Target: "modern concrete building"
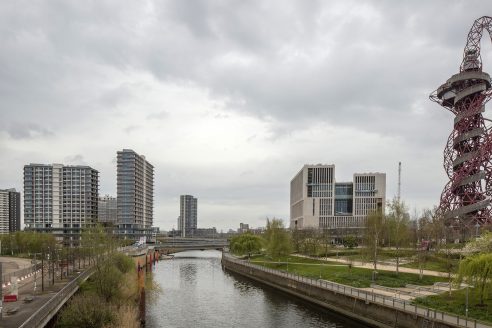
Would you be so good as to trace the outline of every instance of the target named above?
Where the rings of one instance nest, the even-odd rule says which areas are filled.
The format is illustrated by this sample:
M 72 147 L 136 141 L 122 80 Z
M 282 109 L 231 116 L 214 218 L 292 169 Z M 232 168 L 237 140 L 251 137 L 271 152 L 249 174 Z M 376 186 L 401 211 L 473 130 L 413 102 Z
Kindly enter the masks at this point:
M 178 219 L 178 228 L 181 232 L 181 237 L 191 237 L 194 233 L 197 228 L 197 199 L 191 195 L 180 195 L 180 215 Z
M 104 197 L 99 197 L 98 202 L 98 221 L 103 224 L 110 225 L 117 225 L 117 199 L 108 195 L 102 196 Z
M 98 171 L 88 166 L 67 166 L 60 164 L 29 164 L 24 167 L 24 220 L 26 229 L 40 231 L 52 231 L 59 234 L 79 234 L 81 228 L 97 222 L 98 210 Z
M 386 173 L 354 173 L 352 182 L 335 182 L 335 165 L 317 165 L 305 165 L 291 181 L 290 190 L 290 228 L 295 229 L 318 228 L 332 230 L 336 236 L 337 231 L 350 229 L 351 233 L 355 233 L 364 227 L 368 213 L 377 210 L 384 210 L 385 205 L 386 181 Z
M 129 149 L 125 149 L 117 152 L 117 217 L 118 233 L 127 235 L 131 238 L 138 238 L 144 235 L 150 235 L 153 222 L 153 202 L 154 180 L 154 168 L 144 157 Z
M 249 231 L 249 224 L 241 223 L 240 222 L 240 226 L 238 230 L 238 233 L 244 233 Z
M 20 231 L 20 217 L 21 211 L 20 206 L 20 192 L 18 192 L 14 189 L 8 189 L 4 190 L 0 190 L 0 234 L 3 234 L 11 232 Z

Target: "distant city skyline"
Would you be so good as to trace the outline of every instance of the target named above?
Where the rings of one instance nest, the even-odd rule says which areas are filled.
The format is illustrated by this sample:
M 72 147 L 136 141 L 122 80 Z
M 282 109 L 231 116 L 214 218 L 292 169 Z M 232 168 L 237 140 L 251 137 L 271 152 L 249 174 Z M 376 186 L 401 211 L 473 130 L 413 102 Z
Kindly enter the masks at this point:
M 100 172 L 99 195 L 116 195 L 116 151 L 124 148 L 135 149 L 153 165 L 155 174 L 154 225 L 168 231 L 175 225 L 180 194 L 200 195 L 200 225 L 226 231 L 246 221 L 252 227 L 264 226 L 267 217 L 278 217 L 289 223 L 289 184 L 293 172 L 306 163 L 337 163 L 339 181 L 350 181 L 353 172 L 386 171 L 387 199 L 396 194 L 398 162 L 402 162 L 402 197 L 412 212 L 438 204 L 442 188 L 448 180 L 442 166 L 444 149 L 454 118 L 428 99 L 429 94 L 453 72 L 457 73 L 468 31 L 475 19 L 491 12 L 488 1 L 449 2 L 444 0 L 402 2 L 354 1 L 304 2 L 269 1 L 264 3 L 151 1 L 145 5 L 128 1 L 60 4 L 47 2 L 33 2 L 16 5 L 0 2 L 0 29 L 6 32 L 1 44 L 0 108 L 0 188 L 23 190 L 23 166 L 27 163 L 63 163 L 67 165 L 87 165 Z M 484 71 L 492 73 L 492 50 L 489 42 L 483 42 L 482 54 Z

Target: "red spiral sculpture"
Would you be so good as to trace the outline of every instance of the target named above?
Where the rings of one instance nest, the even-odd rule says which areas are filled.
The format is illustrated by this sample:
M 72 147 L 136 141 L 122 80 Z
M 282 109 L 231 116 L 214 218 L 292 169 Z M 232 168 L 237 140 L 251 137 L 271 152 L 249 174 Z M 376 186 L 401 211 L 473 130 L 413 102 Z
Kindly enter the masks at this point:
M 485 121 L 491 122 L 483 116 L 485 105 L 490 99 L 492 94 L 490 75 L 482 71 L 482 63 L 480 53 L 480 42 L 484 30 L 488 31 L 490 37 L 492 37 L 492 17 L 484 16 L 475 21 L 469 33 L 459 73 L 454 75 L 429 96 L 434 101 L 455 114 L 454 123 L 454 128 L 449 137 L 444 152 L 444 168 L 450 180 L 446 185 L 441 195 L 439 210 L 446 221 L 456 227 L 467 228 L 482 226 L 492 223 L 492 131 L 490 125 L 486 125 Z

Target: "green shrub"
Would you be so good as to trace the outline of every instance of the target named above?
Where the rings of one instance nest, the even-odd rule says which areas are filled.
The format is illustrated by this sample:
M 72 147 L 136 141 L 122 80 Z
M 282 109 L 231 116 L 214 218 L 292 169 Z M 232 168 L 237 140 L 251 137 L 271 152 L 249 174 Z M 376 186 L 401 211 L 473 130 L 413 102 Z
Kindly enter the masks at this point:
M 88 327 L 93 328 L 101 328 L 116 321 L 116 318 L 112 311 L 111 306 L 101 298 L 95 295 L 76 295 L 68 304 L 65 309 L 61 312 L 56 324 L 56 327 L 67 328 L 84 328 Z
M 124 274 L 129 272 L 135 268 L 135 264 L 133 260 L 129 257 L 123 254 L 114 254 L 112 258 L 112 260 L 115 266 L 118 270 Z

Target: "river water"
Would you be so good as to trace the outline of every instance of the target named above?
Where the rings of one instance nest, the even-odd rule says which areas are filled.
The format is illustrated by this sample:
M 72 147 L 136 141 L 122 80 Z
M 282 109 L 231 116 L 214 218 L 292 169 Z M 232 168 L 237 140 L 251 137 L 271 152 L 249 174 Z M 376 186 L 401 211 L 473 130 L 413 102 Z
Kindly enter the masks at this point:
M 207 327 L 250 327 L 254 328 L 269 327 L 333 327 L 342 328 L 349 327 L 360 328 L 365 326 L 357 323 L 321 308 L 317 307 L 269 287 L 255 282 L 239 275 L 223 271 L 220 262 L 221 253 L 217 251 L 189 251 L 176 254 L 173 260 L 158 261 L 154 269 L 153 278 L 160 286 L 162 290 L 154 300 L 147 304 L 146 327 L 155 328 L 161 327 L 172 328 Z

